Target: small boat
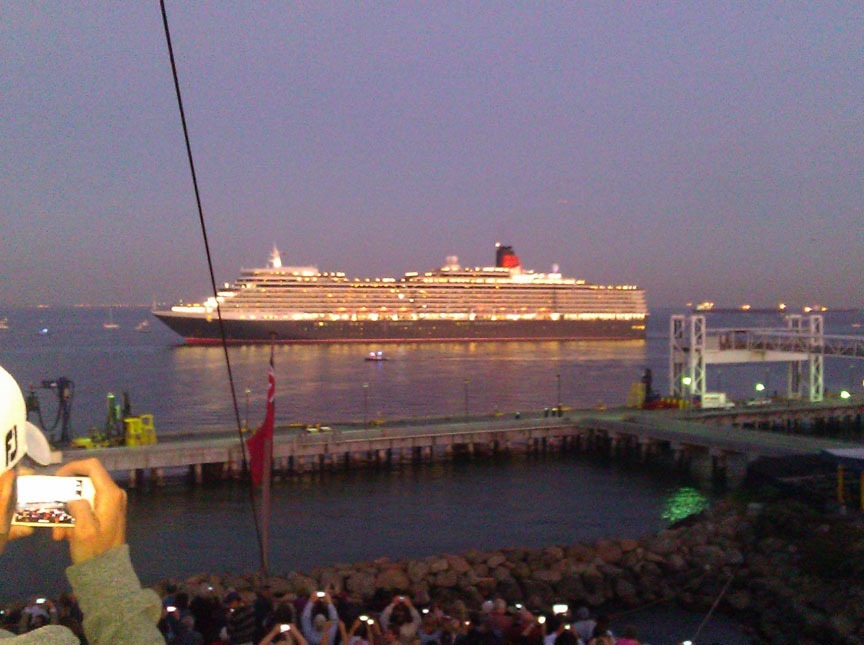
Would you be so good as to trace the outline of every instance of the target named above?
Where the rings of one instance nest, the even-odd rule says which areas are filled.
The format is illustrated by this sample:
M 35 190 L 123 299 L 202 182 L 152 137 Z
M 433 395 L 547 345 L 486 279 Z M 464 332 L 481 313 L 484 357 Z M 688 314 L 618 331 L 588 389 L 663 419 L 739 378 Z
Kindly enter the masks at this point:
M 9 329 L 9 325 L 7 316 L 2 318 L 0 318 L 0 331 L 10 330 Z
M 373 351 L 368 354 L 365 358 L 366 361 L 375 362 L 380 362 L 388 360 L 384 355 L 382 351 L 376 351 L 378 352 Z
M 38 333 L 39 335 L 46 336 L 50 335 L 50 332 L 48 328 L 43 328 L 38 331 Z
M 145 319 L 138 323 L 135 327 L 136 332 L 144 333 L 148 333 L 152 331 L 150 325 L 150 321 Z

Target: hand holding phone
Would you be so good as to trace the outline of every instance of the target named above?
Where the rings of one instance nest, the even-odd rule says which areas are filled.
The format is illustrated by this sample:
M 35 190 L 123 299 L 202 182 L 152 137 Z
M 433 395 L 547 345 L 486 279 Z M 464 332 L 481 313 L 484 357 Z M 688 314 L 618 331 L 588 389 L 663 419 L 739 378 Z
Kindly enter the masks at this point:
M 92 482 L 86 477 L 67 477 L 28 475 L 21 475 L 17 481 L 17 497 L 12 521 L 12 525 L 38 527 L 70 527 L 75 525 L 75 518 L 69 513 L 68 506 L 70 502 L 84 500 L 91 504 L 95 493 Z
M 125 543 L 126 515 L 127 498 L 125 491 L 119 488 L 99 461 L 94 458 L 66 463 L 56 472 L 56 476 L 80 476 L 89 478 L 94 488 L 93 506 L 83 499 L 67 503 L 69 513 L 75 518 L 75 528 L 59 527 L 53 528 L 52 538 L 56 540 L 67 539 L 69 543 L 72 562 L 77 564 Z

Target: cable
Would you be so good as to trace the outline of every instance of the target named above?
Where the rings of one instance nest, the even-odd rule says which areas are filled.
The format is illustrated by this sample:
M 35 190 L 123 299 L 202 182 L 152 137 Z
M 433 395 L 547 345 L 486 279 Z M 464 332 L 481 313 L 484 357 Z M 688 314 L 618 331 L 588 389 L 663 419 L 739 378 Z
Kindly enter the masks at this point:
M 173 78 L 181 120 L 189 165 L 192 178 L 198 214 L 207 260 L 213 296 L 216 302 L 216 307 L 221 340 L 227 369 L 235 416 L 238 436 L 241 446 L 242 463 L 244 472 L 249 473 L 247 461 L 246 448 L 242 433 L 239 408 L 229 354 L 224 324 L 218 299 L 218 293 L 201 201 L 188 130 L 170 33 L 165 5 L 165 0 L 160 0 L 160 5 Z M 263 570 L 266 562 L 263 541 L 255 499 L 254 487 L 249 485 L 250 502 L 252 509 L 261 565 Z

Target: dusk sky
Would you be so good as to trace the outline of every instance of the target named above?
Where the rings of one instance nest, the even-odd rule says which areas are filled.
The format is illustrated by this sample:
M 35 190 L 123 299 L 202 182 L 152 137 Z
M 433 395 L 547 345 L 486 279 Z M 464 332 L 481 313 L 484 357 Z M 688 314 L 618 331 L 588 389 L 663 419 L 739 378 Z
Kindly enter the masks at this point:
M 245 267 L 263 266 L 274 243 L 286 264 L 310 265 L 359 277 L 393 276 L 440 267 L 448 254 L 471 266 L 492 264 L 495 241 L 512 244 L 528 269 L 560 272 L 592 282 L 637 284 L 646 288 L 651 308 L 712 299 L 719 304 L 864 306 L 864 2 L 287 2 L 169 2 L 167 8 L 217 280 L 230 281 Z M 0 5 L 0 227 L 0 305 L 152 303 L 202 299 L 211 289 L 158 1 L 142 2 L 5 2 Z

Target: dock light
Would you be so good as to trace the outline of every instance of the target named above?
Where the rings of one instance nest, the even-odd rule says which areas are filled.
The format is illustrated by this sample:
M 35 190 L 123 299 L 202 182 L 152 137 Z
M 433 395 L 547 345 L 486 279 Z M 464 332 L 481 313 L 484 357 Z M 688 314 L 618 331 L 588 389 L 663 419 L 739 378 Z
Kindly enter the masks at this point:
M 758 383 L 755 385 L 755 389 L 757 392 L 761 392 L 765 390 L 765 385 L 762 383 Z
M 692 383 L 692 378 L 689 376 L 684 376 L 682 379 L 682 384 L 686 386 L 690 386 Z
M 842 390 L 839 395 L 841 399 L 849 399 L 851 395 L 850 396 L 850 392 L 846 390 Z

